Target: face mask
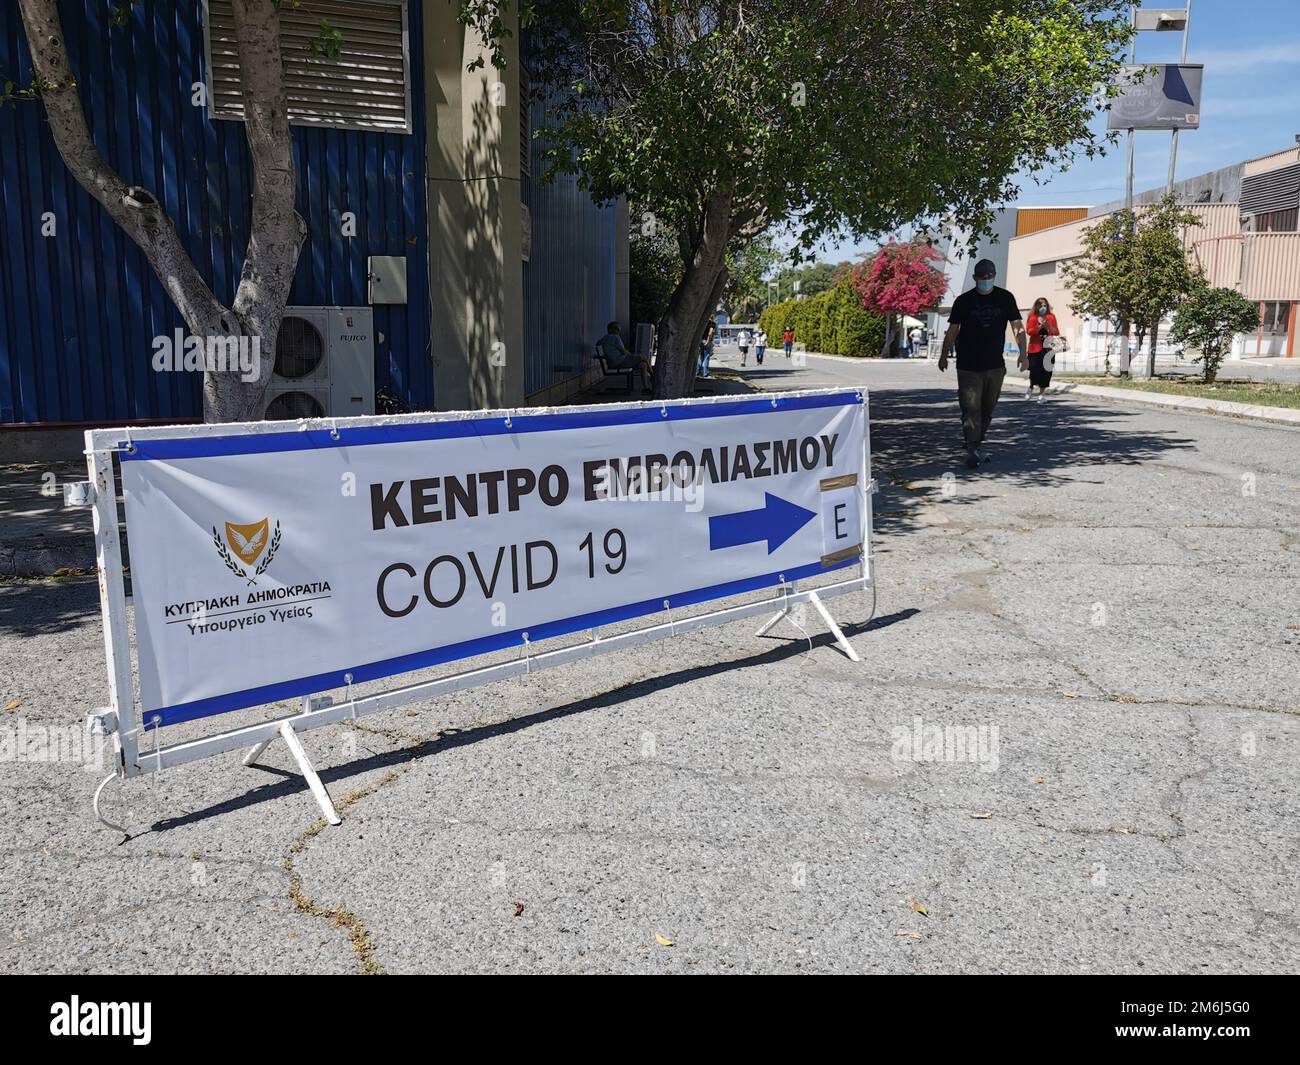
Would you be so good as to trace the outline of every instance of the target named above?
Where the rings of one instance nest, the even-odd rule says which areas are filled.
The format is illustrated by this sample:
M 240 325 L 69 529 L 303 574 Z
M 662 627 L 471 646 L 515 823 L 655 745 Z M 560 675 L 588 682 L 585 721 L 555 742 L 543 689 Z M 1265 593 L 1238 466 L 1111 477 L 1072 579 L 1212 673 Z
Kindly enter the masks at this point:
M 976 289 L 981 294 L 987 294 L 992 291 L 994 284 L 993 279 L 976 279 Z
M 1047 310 L 1046 306 L 1040 304 L 1036 309 L 1036 313 L 1040 314 L 1046 314 Z

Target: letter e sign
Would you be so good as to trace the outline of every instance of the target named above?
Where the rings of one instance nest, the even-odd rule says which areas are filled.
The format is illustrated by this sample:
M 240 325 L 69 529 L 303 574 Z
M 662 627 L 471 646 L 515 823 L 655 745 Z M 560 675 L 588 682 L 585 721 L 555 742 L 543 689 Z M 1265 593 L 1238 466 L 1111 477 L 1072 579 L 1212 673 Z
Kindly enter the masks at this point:
M 823 542 L 823 561 L 836 561 L 843 557 L 844 552 L 860 550 L 862 542 L 862 519 L 861 496 L 856 476 L 826 479 L 822 482 L 821 507 Z

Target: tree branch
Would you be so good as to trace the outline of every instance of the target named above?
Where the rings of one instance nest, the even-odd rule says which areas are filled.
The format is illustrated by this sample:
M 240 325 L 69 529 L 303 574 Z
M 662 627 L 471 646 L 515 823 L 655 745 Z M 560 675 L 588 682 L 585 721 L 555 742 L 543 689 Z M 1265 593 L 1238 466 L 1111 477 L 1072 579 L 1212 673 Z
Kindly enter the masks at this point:
M 193 332 L 207 334 L 230 332 L 227 311 L 197 271 L 172 222 L 154 195 L 144 188 L 127 185 L 94 144 L 67 55 L 56 0 L 18 0 L 32 60 L 36 86 L 44 104 L 54 142 L 66 166 L 77 182 L 102 205 L 120 228 L 141 248 L 168 294 Z

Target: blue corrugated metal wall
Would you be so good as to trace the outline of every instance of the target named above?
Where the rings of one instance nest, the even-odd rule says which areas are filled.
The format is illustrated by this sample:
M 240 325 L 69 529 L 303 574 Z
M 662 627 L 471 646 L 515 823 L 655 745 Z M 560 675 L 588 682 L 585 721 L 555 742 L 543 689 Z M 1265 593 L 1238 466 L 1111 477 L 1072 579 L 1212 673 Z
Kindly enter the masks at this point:
M 0 114 L 0 422 L 104 421 L 201 416 L 200 382 L 197 375 L 152 372 L 152 339 L 184 325 L 143 256 L 67 173 L 49 135 L 40 103 L 24 102 Z M 153 190 L 167 209 L 200 271 L 223 302 L 232 300 L 250 225 L 251 174 L 242 123 L 209 120 L 205 109 L 190 105 L 194 84 L 203 81 L 204 40 L 198 0 L 141 0 L 126 27 L 111 27 L 105 0 L 63 0 L 64 29 L 95 142 L 125 179 Z M 300 186 L 299 206 L 309 230 L 289 303 L 307 305 L 363 305 L 367 302 L 366 259 L 370 254 L 407 255 L 409 305 L 375 307 L 377 386 L 388 385 L 415 407 L 433 407 L 433 383 L 429 341 L 421 4 L 408 4 L 413 132 L 408 135 L 294 128 Z M 0 4 L 0 69 L 22 86 L 30 82 L 30 68 L 16 4 Z M 357 213 L 357 236 L 342 237 L 339 217 L 345 210 Z M 43 212 L 55 215 L 58 236 L 41 236 Z
M 613 204 L 597 206 L 573 177 L 562 177 L 549 184 L 526 176 L 522 182 L 522 198 L 530 210 L 532 231 L 531 256 L 523 267 L 525 362 L 525 393 L 531 394 L 581 375 L 591 356 L 590 351 L 616 313 L 616 213 Z M 547 124 L 546 102 L 536 100 L 531 107 L 531 128 L 543 131 Z M 531 173 L 538 176 L 543 172 L 540 154 L 543 143 L 535 138 L 531 146 Z

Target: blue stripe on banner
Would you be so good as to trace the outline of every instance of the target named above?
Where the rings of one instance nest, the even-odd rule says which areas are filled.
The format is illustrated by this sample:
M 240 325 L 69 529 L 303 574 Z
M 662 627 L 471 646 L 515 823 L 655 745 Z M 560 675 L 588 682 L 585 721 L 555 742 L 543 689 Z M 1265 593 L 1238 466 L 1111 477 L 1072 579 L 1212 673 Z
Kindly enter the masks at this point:
M 778 573 L 770 573 L 581 615 L 562 620 L 491 635 L 386 660 L 277 683 L 145 712 L 143 716 L 146 727 L 172 725 L 234 710 L 346 686 L 344 675 L 351 672 L 355 684 L 522 645 L 524 631 L 528 632 L 529 643 L 663 611 L 665 598 L 675 609 L 781 584 L 783 576 L 786 583 L 860 563 L 853 558 L 825 566 L 818 562 Z
M 338 439 L 334 439 L 332 427 L 260 434 L 133 440 L 134 451 L 122 451 L 121 461 L 171 460 L 361 446 L 388 443 L 469 438 L 700 419 L 854 405 L 864 402 L 859 392 L 849 391 L 835 394 L 765 398 L 727 403 L 671 406 L 652 402 L 633 409 L 599 410 L 551 414 L 510 413 L 506 416 L 371 426 L 337 426 Z

